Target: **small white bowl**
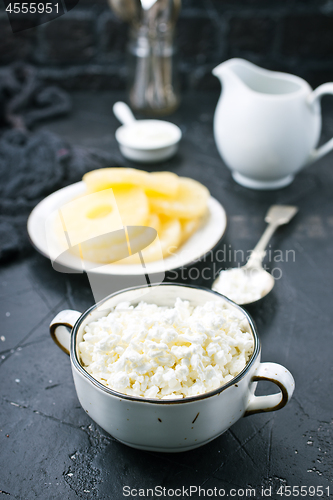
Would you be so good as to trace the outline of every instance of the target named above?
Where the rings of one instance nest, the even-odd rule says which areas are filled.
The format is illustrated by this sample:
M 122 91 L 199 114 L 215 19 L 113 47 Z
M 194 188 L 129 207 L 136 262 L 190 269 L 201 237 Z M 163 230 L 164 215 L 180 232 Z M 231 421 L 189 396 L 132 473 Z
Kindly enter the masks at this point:
M 136 120 L 129 106 L 125 102 L 118 101 L 113 106 L 113 111 L 118 120 L 123 124 L 116 132 L 115 136 L 123 155 L 129 159 L 137 162 L 146 163 L 154 163 L 163 161 L 173 156 L 178 149 L 178 145 L 182 135 L 181 130 L 174 124 L 166 121 L 158 120 Z
M 180 139 L 182 135 L 180 128 L 174 124 L 166 121 L 158 120 L 137 120 L 129 124 L 123 125 L 116 130 L 115 136 L 120 148 L 120 150 L 125 157 L 136 162 L 149 163 L 153 163 L 163 161 L 171 157 L 177 152 Z

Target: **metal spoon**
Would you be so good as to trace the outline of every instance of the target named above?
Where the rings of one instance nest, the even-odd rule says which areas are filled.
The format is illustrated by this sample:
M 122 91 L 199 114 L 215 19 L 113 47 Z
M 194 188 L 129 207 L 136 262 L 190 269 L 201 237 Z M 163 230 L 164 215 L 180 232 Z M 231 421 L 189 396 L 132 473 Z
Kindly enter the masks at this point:
M 248 305 L 256 303 L 268 294 L 274 287 L 275 281 L 272 275 L 263 269 L 262 265 L 262 261 L 265 255 L 265 249 L 269 241 L 276 229 L 280 226 L 288 223 L 298 211 L 298 207 L 294 206 L 280 205 L 271 206 L 266 215 L 265 220 L 268 224 L 258 243 L 252 251 L 249 259 L 246 265 L 238 268 L 240 273 L 243 273 L 244 277 L 244 283 L 250 278 L 254 285 L 260 283 L 261 293 L 259 298 L 250 302 L 246 301 L 237 300 L 238 305 Z M 230 272 L 227 270 L 221 272 L 217 279 L 213 283 L 212 289 L 223 294 L 222 286 L 223 280 L 223 273 Z M 241 274 L 239 279 L 242 279 Z
M 140 8 L 139 0 L 108 0 L 110 6 L 115 13 L 121 20 L 129 22 L 133 24 L 138 24 L 140 17 Z

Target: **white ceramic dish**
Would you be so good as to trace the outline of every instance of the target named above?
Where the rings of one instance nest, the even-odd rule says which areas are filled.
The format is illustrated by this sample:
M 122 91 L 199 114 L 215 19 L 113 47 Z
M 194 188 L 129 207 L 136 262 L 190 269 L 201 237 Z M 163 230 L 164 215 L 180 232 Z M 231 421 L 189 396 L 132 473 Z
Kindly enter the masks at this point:
M 83 182 L 78 182 L 55 192 L 44 199 L 34 208 L 29 217 L 27 227 L 31 242 L 40 253 L 49 258 L 55 255 L 63 255 L 56 261 L 70 270 L 82 272 L 82 263 L 80 259 L 69 252 L 64 253 L 55 235 L 51 241 L 47 241 L 46 224 L 51 214 L 65 204 L 85 191 L 85 186 Z M 204 223 L 174 255 L 162 260 L 149 263 L 149 274 L 159 273 L 185 266 L 197 260 L 212 250 L 222 237 L 225 231 L 227 222 L 226 212 L 220 203 L 211 196 L 208 202 L 208 214 Z M 93 269 L 94 273 L 101 275 L 110 275 L 127 276 L 142 275 L 148 272 L 139 264 L 128 265 L 114 264 L 102 265 L 98 264 L 94 265 L 90 263 L 89 269 Z
M 216 438 L 242 417 L 256 413 L 279 410 L 287 404 L 294 390 L 294 380 L 287 368 L 275 363 L 260 363 L 260 343 L 256 328 L 250 316 L 241 308 L 222 295 L 207 289 L 167 283 L 157 286 L 132 288 L 115 293 L 92 307 L 82 314 L 77 311 L 63 311 L 56 316 L 50 326 L 51 336 L 59 346 L 70 355 L 73 376 L 78 397 L 83 408 L 96 423 L 121 442 L 129 446 L 140 449 L 163 452 L 176 452 L 187 451 L 203 445 Z M 254 352 L 244 369 L 228 383 L 211 392 L 187 398 L 170 400 L 152 399 L 124 395 L 103 385 L 92 377 L 81 365 L 78 352 L 78 345 L 82 338 L 85 324 L 103 316 L 120 302 L 128 301 L 135 305 L 141 300 L 161 306 L 173 306 L 177 297 L 190 301 L 193 306 L 201 305 L 208 301 L 224 301 L 243 314 L 254 340 Z M 256 385 L 259 380 L 267 380 L 276 384 L 281 391 L 264 396 L 255 396 Z M 65 327 L 72 329 L 71 334 Z
M 114 104 L 113 109 L 115 115 L 123 125 L 116 130 L 115 136 L 123 155 L 129 159 L 137 162 L 150 163 L 156 163 L 170 158 L 177 152 L 182 133 L 179 127 L 168 121 L 148 119 L 144 120 L 136 120 L 130 108 L 126 103 L 119 101 Z
M 149 163 L 156 163 L 171 158 L 177 152 L 179 143 L 182 135 L 181 130 L 174 124 L 166 121 L 158 120 L 139 120 L 127 125 L 123 125 L 116 130 L 115 136 L 121 151 L 124 156 L 136 162 Z M 140 135 L 144 129 L 156 131 L 158 127 L 159 133 L 168 135 L 158 140 L 157 134 L 153 137 L 150 145 L 146 147 L 144 142 L 140 142 Z

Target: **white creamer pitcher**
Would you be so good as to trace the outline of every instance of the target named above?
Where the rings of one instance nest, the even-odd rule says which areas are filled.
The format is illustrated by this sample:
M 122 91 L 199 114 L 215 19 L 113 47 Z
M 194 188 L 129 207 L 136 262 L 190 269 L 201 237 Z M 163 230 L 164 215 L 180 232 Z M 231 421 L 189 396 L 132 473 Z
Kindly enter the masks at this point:
M 213 74 L 219 78 L 222 84 L 222 92 L 214 115 L 214 134 L 217 147 L 226 165 L 231 169 L 234 180 L 240 184 L 253 189 L 276 189 L 286 186 L 292 182 L 296 173 L 305 166 L 315 161 L 333 149 L 333 139 L 315 150 L 321 131 L 321 118 L 320 97 L 324 94 L 333 94 L 333 83 L 325 83 L 313 91 L 307 82 L 294 75 L 271 71 L 260 68 L 246 60 L 235 58 L 222 63 L 213 70 Z

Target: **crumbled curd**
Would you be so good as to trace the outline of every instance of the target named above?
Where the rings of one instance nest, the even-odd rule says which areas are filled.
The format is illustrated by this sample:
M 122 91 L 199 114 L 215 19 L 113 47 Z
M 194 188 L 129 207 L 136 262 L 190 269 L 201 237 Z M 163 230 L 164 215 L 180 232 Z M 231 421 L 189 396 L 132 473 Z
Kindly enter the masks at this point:
M 78 344 L 81 362 L 86 371 L 104 385 L 124 394 L 148 398 L 171 399 L 188 397 L 208 392 L 222 386 L 243 370 L 253 352 L 254 342 L 246 318 L 237 310 L 222 302 L 210 301 L 201 306 L 194 307 L 188 302 L 177 298 L 174 307 L 161 307 L 143 302 L 134 307 L 127 302 L 120 303 L 107 315 L 86 325 L 84 330 L 83 341 Z
M 246 272 L 241 268 L 232 268 L 221 272 L 214 285 L 213 289 L 229 298 L 238 304 L 246 304 L 254 302 L 258 300 L 265 295 L 267 287 L 267 280 L 265 273 L 255 272 L 254 273 Z

